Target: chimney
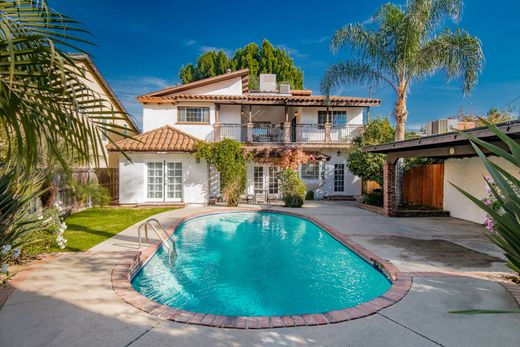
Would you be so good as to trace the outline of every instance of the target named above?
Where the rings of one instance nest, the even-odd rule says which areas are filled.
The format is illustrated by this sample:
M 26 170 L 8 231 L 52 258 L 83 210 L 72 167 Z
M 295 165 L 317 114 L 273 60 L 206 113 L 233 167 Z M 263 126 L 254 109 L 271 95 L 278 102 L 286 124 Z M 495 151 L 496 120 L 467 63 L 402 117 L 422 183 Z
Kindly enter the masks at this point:
M 276 84 L 276 74 L 260 74 L 260 83 L 259 87 L 261 92 L 276 92 L 277 85 Z

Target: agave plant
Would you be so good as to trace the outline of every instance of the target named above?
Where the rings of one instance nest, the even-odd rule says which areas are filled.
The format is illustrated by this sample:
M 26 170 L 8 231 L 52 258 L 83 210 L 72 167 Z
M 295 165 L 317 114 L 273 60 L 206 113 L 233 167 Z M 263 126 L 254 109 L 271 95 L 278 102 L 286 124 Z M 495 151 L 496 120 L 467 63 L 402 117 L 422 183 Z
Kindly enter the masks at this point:
M 101 133 L 114 132 L 122 135 L 122 127 L 106 121 L 120 119 L 124 116 L 112 109 L 109 102 L 85 84 L 85 72 L 65 50 L 85 52 L 77 46 L 89 43 L 81 37 L 87 32 L 81 28 L 78 22 L 51 9 L 45 0 L 35 1 L 28 0 L 12 1 L 1 0 L 0 5 L 0 130 L 4 139 L 8 160 L 16 161 L 17 167 L 27 174 L 37 162 L 42 146 L 46 146 L 58 159 L 63 167 L 67 169 L 67 163 L 58 145 L 66 146 L 65 152 L 81 159 L 82 163 L 91 162 L 97 166 L 100 155 L 104 156 L 101 146 Z
M 27 235 L 32 232 L 45 229 L 49 219 L 38 213 L 34 206 L 34 201 L 41 193 L 40 187 L 41 183 L 41 178 L 35 177 L 29 180 L 20 178 L 14 169 L 5 167 L 0 170 L 0 281 L 1 285 L 9 276 L 8 263 L 20 255 L 21 248 L 28 243 Z
M 471 135 L 462 133 L 468 139 L 489 173 L 490 178 L 485 179 L 490 193 L 495 200 L 495 204 L 489 204 L 459 187 L 454 185 L 458 190 L 488 214 L 493 220 L 493 226 L 492 231 L 485 231 L 490 240 L 503 250 L 509 267 L 518 274 L 520 274 L 520 180 L 501 166 L 493 162 L 484 154 L 484 150 L 511 163 L 520 171 L 520 144 L 505 134 L 496 126 L 483 119 L 483 123 L 507 146 L 508 150 L 482 140 Z

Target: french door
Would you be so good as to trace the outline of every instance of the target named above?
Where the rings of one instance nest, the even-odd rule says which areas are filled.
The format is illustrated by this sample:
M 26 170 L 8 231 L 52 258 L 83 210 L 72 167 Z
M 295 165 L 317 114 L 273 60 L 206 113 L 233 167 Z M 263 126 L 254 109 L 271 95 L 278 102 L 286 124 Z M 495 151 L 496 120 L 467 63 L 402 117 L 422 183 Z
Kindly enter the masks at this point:
M 334 167 L 334 192 L 344 192 L 345 184 L 345 165 L 343 164 L 335 164 Z
M 154 161 L 156 162 L 147 162 L 147 190 L 146 195 L 148 201 L 157 202 L 173 202 L 182 201 L 182 163 L 176 162 Z

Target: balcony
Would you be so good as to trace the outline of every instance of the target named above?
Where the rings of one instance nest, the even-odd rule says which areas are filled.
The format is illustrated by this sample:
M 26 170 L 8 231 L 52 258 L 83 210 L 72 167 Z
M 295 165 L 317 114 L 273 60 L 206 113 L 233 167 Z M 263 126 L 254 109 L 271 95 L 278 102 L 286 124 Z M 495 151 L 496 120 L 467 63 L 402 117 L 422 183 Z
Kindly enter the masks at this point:
M 287 129 L 288 133 L 287 137 L 291 143 L 306 143 L 315 144 L 324 143 L 347 144 L 362 133 L 363 125 L 303 124 L 292 124 Z M 218 141 L 225 138 L 229 138 L 237 141 L 257 143 L 284 143 L 285 133 L 283 124 L 261 123 L 232 124 L 227 123 L 215 124 L 215 140 Z
M 278 124 L 262 123 L 253 123 L 252 132 L 252 142 L 257 143 L 272 143 L 283 142 L 283 130 L 282 126 Z

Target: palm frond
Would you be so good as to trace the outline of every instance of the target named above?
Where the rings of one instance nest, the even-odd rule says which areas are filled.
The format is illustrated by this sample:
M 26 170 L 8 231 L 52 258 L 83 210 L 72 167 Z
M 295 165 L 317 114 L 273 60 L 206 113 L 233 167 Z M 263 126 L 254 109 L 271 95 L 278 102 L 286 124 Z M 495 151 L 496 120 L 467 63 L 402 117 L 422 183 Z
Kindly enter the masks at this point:
M 323 94 L 328 96 L 333 89 L 344 83 L 352 83 L 379 86 L 384 83 L 388 83 L 391 87 L 395 89 L 395 85 L 391 81 L 391 80 L 382 73 L 373 68 L 369 63 L 353 62 L 348 61 L 343 63 L 339 63 L 331 66 L 327 69 L 321 83 L 321 90 Z
M 31 168 L 37 163 L 40 149 L 44 143 L 50 143 L 49 147 L 66 167 L 66 161 L 58 147 L 58 143 L 84 163 L 91 162 L 95 165 L 99 165 L 99 157 L 106 160 L 99 132 L 115 132 L 124 137 L 120 127 L 115 124 L 117 121 L 125 119 L 126 115 L 113 109 L 109 101 L 103 96 L 88 87 L 85 72 L 81 65 L 62 49 L 84 52 L 77 44 L 90 43 L 79 35 L 86 32 L 77 21 L 51 10 L 45 1 L 0 1 L 0 109 L 2 113 L 0 117 L 0 128 L 8 138 L 7 142 L 9 158 L 15 161 L 18 167 Z
M 441 70 L 446 72 L 448 79 L 451 79 L 457 76 L 461 76 L 462 88 L 466 95 L 476 83 L 484 62 L 484 57 L 479 39 L 460 29 L 454 32 L 447 30 L 442 33 L 425 44 L 418 53 L 417 58 L 413 66 L 413 74 L 419 77 L 430 76 Z

